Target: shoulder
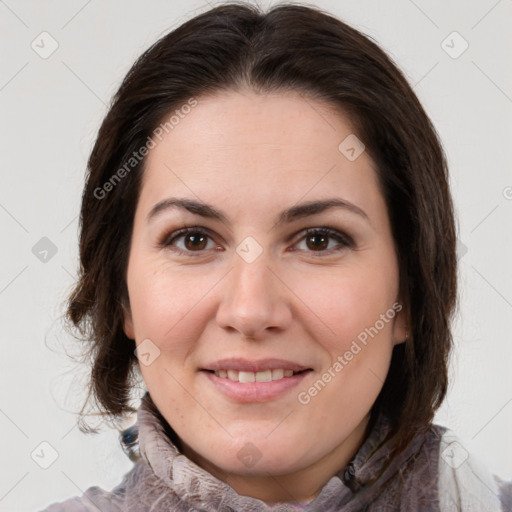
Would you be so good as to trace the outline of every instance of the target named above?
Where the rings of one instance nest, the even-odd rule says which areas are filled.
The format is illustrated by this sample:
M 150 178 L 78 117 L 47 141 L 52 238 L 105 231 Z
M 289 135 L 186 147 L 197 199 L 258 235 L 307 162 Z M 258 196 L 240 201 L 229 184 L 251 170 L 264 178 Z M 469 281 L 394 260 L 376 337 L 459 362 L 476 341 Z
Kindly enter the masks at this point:
M 79 497 L 74 497 L 65 501 L 52 504 L 40 512 L 99 512 L 116 512 L 121 511 L 121 500 L 112 493 L 98 487 L 91 487 L 85 491 L 83 495 Z
M 454 432 L 443 428 L 439 443 L 438 476 L 438 483 L 440 511 L 463 510 L 469 512 L 503 512 L 512 510 L 512 482 L 505 482 L 493 474 L 473 455 L 469 453 L 464 444 Z
M 39 512 L 121 512 L 124 508 L 126 497 L 126 490 L 131 488 L 138 479 L 143 468 L 140 463 L 135 463 L 132 469 L 124 475 L 122 482 L 111 491 L 109 491 L 97 486 L 90 487 L 80 496 L 73 497 L 62 502 L 54 503 Z
M 80 496 L 73 497 L 65 501 L 53 504 L 38 512 L 119 512 L 141 510 L 158 510 L 153 508 L 157 502 L 160 510 L 178 510 L 181 500 L 169 482 L 163 480 L 154 473 L 153 469 L 144 458 L 139 458 L 128 473 L 126 473 L 121 482 L 113 490 L 108 491 L 97 486 L 90 487 Z

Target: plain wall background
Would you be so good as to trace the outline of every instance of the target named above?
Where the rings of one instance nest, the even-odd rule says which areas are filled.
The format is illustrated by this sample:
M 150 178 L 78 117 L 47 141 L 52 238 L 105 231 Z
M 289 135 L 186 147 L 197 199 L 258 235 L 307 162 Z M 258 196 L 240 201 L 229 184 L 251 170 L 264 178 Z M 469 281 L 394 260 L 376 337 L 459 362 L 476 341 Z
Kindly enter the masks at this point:
M 0 41 L 3 57 L 0 64 L 1 160 L 0 220 L 2 228 L 0 279 L 1 350 L 0 399 L 0 511 L 31 511 L 80 493 L 94 484 L 110 490 L 132 466 L 118 444 L 117 432 L 108 431 L 97 436 L 86 436 L 77 429 L 73 413 L 81 406 L 80 370 L 65 356 L 64 347 L 72 353 L 76 343 L 64 333 L 58 321 L 77 269 L 77 234 L 79 205 L 86 161 L 108 102 L 136 57 L 160 36 L 215 3 L 199 1 L 25 1 L 7 0 L 0 3 Z M 325 1 L 312 2 L 373 37 L 394 59 L 404 71 L 439 132 L 449 159 L 452 189 L 459 221 L 460 309 L 453 327 L 456 343 L 449 396 L 435 420 L 457 431 L 469 450 L 500 476 L 512 479 L 512 341 L 509 324 L 512 317 L 512 117 L 512 69 L 509 64 L 512 53 L 511 0 L 453 1 Z M 47 31 L 59 46 L 46 60 L 31 47 L 32 41 L 40 53 L 52 48 Z M 35 256 L 41 248 L 49 250 L 46 263 Z M 470 45 L 460 56 L 465 40 Z

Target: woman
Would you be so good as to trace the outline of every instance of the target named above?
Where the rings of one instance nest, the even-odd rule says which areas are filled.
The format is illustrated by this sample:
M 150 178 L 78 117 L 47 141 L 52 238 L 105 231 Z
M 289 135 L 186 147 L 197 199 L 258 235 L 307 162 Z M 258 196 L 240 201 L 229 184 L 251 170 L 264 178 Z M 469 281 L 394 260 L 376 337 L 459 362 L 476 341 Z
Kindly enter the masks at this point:
M 140 369 L 147 391 L 137 412 L 137 425 L 123 434 L 135 466 L 111 493 L 94 486 L 82 496 L 49 507 L 47 511 L 118 510 L 136 511 L 399 510 L 408 511 L 511 510 L 512 487 L 480 467 L 450 432 L 431 422 L 447 391 L 447 362 L 451 345 L 450 322 L 456 302 L 455 224 L 444 154 L 432 124 L 400 71 L 376 44 L 346 24 L 316 9 L 291 5 L 274 7 L 266 14 L 251 6 L 227 4 L 201 14 L 162 38 L 138 59 L 123 82 L 102 125 L 90 158 L 81 211 L 80 279 L 70 299 L 68 317 L 90 341 L 93 363 L 89 396 L 99 409 L 116 421 L 129 413 L 133 386 Z

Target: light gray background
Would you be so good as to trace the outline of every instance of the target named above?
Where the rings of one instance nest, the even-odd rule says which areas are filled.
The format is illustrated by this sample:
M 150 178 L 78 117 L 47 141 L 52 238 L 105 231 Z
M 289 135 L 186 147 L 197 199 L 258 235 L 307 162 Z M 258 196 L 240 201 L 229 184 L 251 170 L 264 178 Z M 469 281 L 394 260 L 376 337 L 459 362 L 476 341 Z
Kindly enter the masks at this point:
M 93 484 L 111 489 L 132 466 L 118 445 L 116 431 L 88 437 L 79 432 L 72 412 L 79 409 L 84 376 L 64 353 L 74 354 L 76 343 L 63 332 L 59 319 L 77 267 L 77 218 L 86 159 L 109 100 L 136 57 L 160 36 L 209 6 L 205 1 L 28 1 L 0 0 L 0 25 L 2 56 L 0 82 L 2 185 L 0 195 L 0 219 L 3 237 L 0 273 L 1 354 L 0 451 L 0 511 L 29 511 L 80 493 Z M 363 31 L 384 47 L 405 72 L 439 132 L 449 158 L 452 188 L 459 219 L 461 305 L 454 327 L 457 349 L 453 360 L 451 391 L 435 421 L 455 429 L 467 447 L 498 475 L 512 479 L 512 341 L 509 328 L 512 315 L 512 174 L 511 170 L 512 56 L 512 1 L 387 1 L 313 1 Z M 45 60 L 31 48 L 32 40 L 41 47 L 42 31 L 46 31 L 58 42 L 58 49 Z M 58 250 L 44 263 L 31 250 L 42 237 L 48 237 Z M 470 46 L 456 59 L 445 52 L 460 53 L 463 41 L 449 34 L 456 30 Z M 39 466 L 52 462 L 53 449 L 58 457 L 47 470 Z

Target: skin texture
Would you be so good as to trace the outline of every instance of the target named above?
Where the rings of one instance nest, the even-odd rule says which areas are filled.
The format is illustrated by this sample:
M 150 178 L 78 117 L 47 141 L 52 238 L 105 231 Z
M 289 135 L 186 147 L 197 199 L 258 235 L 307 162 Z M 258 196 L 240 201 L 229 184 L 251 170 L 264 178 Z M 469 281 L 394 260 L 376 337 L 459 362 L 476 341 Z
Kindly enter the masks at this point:
M 270 502 L 312 500 L 333 474 L 344 468 L 363 442 L 371 406 L 379 394 L 388 371 L 393 346 L 406 338 L 405 313 L 397 313 L 306 405 L 299 402 L 297 394 L 308 390 L 350 347 L 364 329 L 374 325 L 399 300 L 398 266 L 386 206 L 378 185 L 374 164 L 366 151 L 350 162 L 337 147 L 353 130 L 347 118 L 322 103 L 289 91 L 265 95 L 242 89 L 198 98 L 198 105 L 161 139 L 147 157 L 142 189 L 136 212 L 127 275 L 129 303 L 124 332 L 138 344 L 149 338 L 161 353 L 150 365 L 139 364 L 144 381 L 156 406 L 178 435 L 187 456 L 241 493 Z M 294 361 L 313 369 L 299 385 L 274 399 L 243 404 L 220 393 L 200 369 L 209 363 L 228 356 L 254 360 L 277 358 Z M 334 208 L 277 226 L 273 220 L 282 210 L 304 202 L 337 197 L 353 203 L 365 212 L 368 219 L 344 209 Z M 205 218 L 182 209 L 168 208 L 148 221 L 147 215 L 157 202 L 172 197 L 202 200 L 225 213 L 227 222 Z M 351 237 L 354 245 L 346 247 L 335 239 L 305 236 L 305 229 L 327 226 Z M 183 227 L 203 227 L 209 234 L 201 243 L 184 235 L 166 246 L 159 242 Z M 237 253 L 236 248 L 250 235 L 264 251 L 250 264 Z M 245 445 L 261 458 L 249 468 L 237 454 Z

